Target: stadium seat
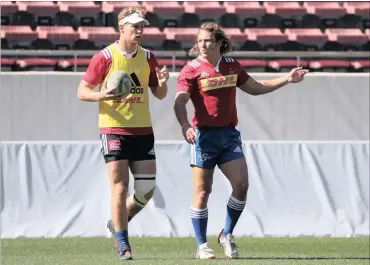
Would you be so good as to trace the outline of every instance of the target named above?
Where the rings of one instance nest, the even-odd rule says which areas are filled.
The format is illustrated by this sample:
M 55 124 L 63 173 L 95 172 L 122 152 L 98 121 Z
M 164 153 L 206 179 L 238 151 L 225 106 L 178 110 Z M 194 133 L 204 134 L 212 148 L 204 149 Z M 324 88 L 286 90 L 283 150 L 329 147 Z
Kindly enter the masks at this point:
M 117 15 L 123 8 L 128 7 L 141 7 L 141 5 L 136 1 L 103 1 L 101 6 L 101 10 L 105 13 L 113 13 Z
M 219 2 L 214 1 L 210 2 L 200 2 L 184 1 L 183 5 L 185 9 L 185 13 L 192 13 L 196 14 L 203 20 L 214 20 L 216 17 L 216 22 L 222 15 L 226 14 L 226 10 L 225 6 L 220 5 Z
M 47 1 L 40 2 L 36 2 L 26 1 L 24 2 L 17 2 L 20 11 L 25 11 L 31 14 L 36 18 L 37 18 L 37 24 L 40 25 L 44 25 L 48 26 L 53 24 L 53 18 L 59 11 L 59 6 L 55 4 L 52 2 L 45 2 Z
M 272 14 L 276 14 L 282 17 L 302 16 L 306 14 L 306 9 L 297 2 L 264 2 L 263 6 L 266 8 L 267 13 Z
M 325 27 L 330 27 L 332 28 L 337 27 L 338 22 L 338 18 L 345 15 L 347 12 L 345 8 L 341 6 L 340 6 L 338 2 L 330 2 L 325 1 L 321 2 L 304 2 L 303 6 L 307 9 L 307 14 L 310 14 L 318 16 L 322 21 L 322 22 Z
M 38 33 L 38 39 L 41 40 L 45 40 L 49 41 L 58 49 L 62 48 L 69 49 L 71 44 L 78 40 L 80 37 L 79 33 L 75 31 L 72 27 L 68 26 L 57 26 L 59 27 L 51 26 L 40 26 L 36 28 L 36 32 Z M 41 49 L 43 48 L 38 48 Z
M 15 60 L 13 59 L 4 58 L 0 58 L 0 65 L 1 69 L 0 70 L 5 72 L 6 71 L 12 71 L 12 67 L 13 68 L 15 64 Z
M 1 25 L 10 25 L 11 23 L 11 19 L 12 15 L 18 11 L 18 5 L 12 2 L 8 1 L 2 1 L 0 2 L 1 6 Z
M 15 49 L 18 48 L 28 48 L 31 42 L 37 39 L 39 37 L 38 36 L 37 32 L 32 30 L 30 26 L 1 26 L 1 39 L 6 39 L 8 43 L 11 47 Z
M 164 67 L 162 66 L 166 65 L 168 70 L 171 72 L 174 70 L 175 71 L 180 71 L 182 67 L 186 65 L 187 61 L 186 60 L 178 59 L 174 60 L 174 61 L 171 59 L 162 59 L 158 58 L 158 63 L 160 67 Z
M 224 6 L 226 9 L 226 13 L 229 14 L 233 14 L 237 15 L 240 19 L 244 18 L 243 21 L 243 25 L 245 28 L 252 27 L 257 27 L 259 19 L 266 14 L 266 9 L 257 2 L 251 2 L 247 1 L 241 2 L 235 1 L 237 2 L 233 2 L 229 1 L 231 2 L 224 2 Z M 226 25 L 221 25 L 224 26 Z
M 281 48 L 281 44 L 285 43 L 287 40 L 287 36 L 283 33 L 277 28 L 249 28 L 251 29 L 246 29 L 244 30 L 244 34 L 246 35 L 248 43 L 249 42 L 255 42 L 260 45 L 264 46 L 264 49 L 267 50 L 273 49 L 274 50 L 278 50 Z
M 345 2 L 344 1 L 343 6 L 346 10 L 348 14 L 351 14 L 365 18 L 369 18 L 370 16 L 370 2 Z
M 267 61 L 263 60 L 245 59 L 241 59 L 237 61 L 240 63 L 240 64 L 246 71 L 251 72 L 265 72 L 265 68 L 267 67 Z
M 368 40 L 368 37 L 364 34 L 362 33 L 360 29 L 327 29 L 326 28 L 325 33 L 328 37 L 328 41 L 330 42 L 337 43 L 342 46 L 343 46 L 345 50 L 358 50 L 360 46 L 364 45 Z
M 147 12 L 149 12 L 155 14 L 159 17 L 164 21 L 164 27 L 177 27 L 179 26 L 179 22 L 177 18 L 182 16 L 185 12 L 185 8 L 176 1 L 169 1 L 165 2 L 155 1 L 153 2 L 147 1 L 142 3 L 143 7 L 145 7 Z
M 180 23 L 179 27 L 184 28 L 197 28 L 201 25 L 201 21 L 199 16 L 197 14 L 191 13 L 184 13 L 180 18 Z
M 312 72 L 322 72 L 320 71 L 327 72 L 346 72 L 348 71 L 350 66 L 350 62 L 346 61 L 336 60 L 317 60 L 313 61 L 310 61 L 308 65 L 309 70 Z
M 90 42 L 99 48 L 102 48 L 106 46 L 119 39 L 119 33 L 115 31 L 116 30 L 112 27 L 79 27 L 78 30 L 79 35 L 79 39 L 84 41 L 86 42 Z
M 57 64 L 57 70 L 62 71 L 74 71 L 75 64 L 76 62 L 76 70 L 79 71 L 77 72 L 86 71 L 90 61 L 90 59 L 84 58 L 77 58 L 76 60 L 74 59 L 63 59 L 58 61 Z
M 268 69 L 266 69 L 270 72 L 290 72 L 293 68 L 300 67 L 305 67 L 305 69 L 308 65 L 308 62 L 306 61 L 299 61 L 299 62 L 296 60 L 271 60 L 273 61 L 269 61 L 267 65 Z
M 146 27 L 142 39 L 143 44 L 145 44 L 147 48 L 154 49 L 161 49 L 163 43 L 166 38 L 166 33 L 163 32 L 158 29 L 160 28 L 150 27 Z
M 239 50 L 246 40 L 246 37 L 244 33 L 243 34 L 239 28 L 223 28 L 223 30 L 227 36 L 229 36 L 231 40 L 232 44 L 232 45 L 235 49 Z
M 298 2 L 264 2 L 264 4 L 263 4 L 266 9 L 268 14 L 277 15 L 283 18 L 281 22 L 283 27 L 286 28 L 293 28 L 297 27 L 297 24 L 296 19 L 306 14 L 306 9 L 300 5 L 299 4 Z
M 287 35 L 289 42 L 294 43 L 296 43 L 300 46 L 296 46 L 296 47 L 300 47 L 304 48 L 298 50 L 319 50 L 328 40 L 328 36 L 322 33 L 320 29 L 314 28 L 312 29 L 286 29 L 285 34 Z M 288 50 L 292 50 L 294 49 L 289 49 L 289 47 L 284 47 Z
M 182 49 L 187 49 L 193 47 L 193 46 L 195 42 L 195 38 L 198 31 L 198 29 L 196 28 L 166 28 L 165 27 L 164 32 L 166 35 L 166 39 L 172 41 L 170 40 L 175 41 L 180 44 Z
M 24 71 L 35 71 L 39 70 L 46 71 L 54 71 L 56 67 L 57 63 L 57 61 L 53 59 L 39 58 L 30 58 L 28 59 L 19 59 L 15 61 L 17 68 L 17 70 Z
M 327 17 L 325 18 L 332 17 L 337 18 L 346 14 L 346 8 L 340 6 L 338 2 L 335 2 L 323 1 L 321 2 L 304 2 L 303 6 L 306 8 L 307 14 L 312 14 L 317 15 L 321 17 Z
M 101 19 L 102 19 L 99 15 L 101 11 L 101 7 L 100 6 L 95 4 L 93 1 L 75 2 L 58 1 L 58 5 L 61 13 L 67 13 L 73 15 L 76 19 L 77 17 L 77 26 L 98 26 L 102 25 Z
M 350 65 L 353 69 L 353 71 L 358 72 L 369 72 L 370 70 L 370 61 L 368 60 L 357 60 L 359 61 L 354 61 L 350 62 Z

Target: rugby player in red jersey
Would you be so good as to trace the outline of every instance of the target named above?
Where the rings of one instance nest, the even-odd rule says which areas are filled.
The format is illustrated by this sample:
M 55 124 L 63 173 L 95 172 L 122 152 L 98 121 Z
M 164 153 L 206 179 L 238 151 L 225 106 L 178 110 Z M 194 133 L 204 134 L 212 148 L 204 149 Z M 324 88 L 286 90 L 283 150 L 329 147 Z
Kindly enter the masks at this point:
M 288 84 L 301 82 L 308 70 L 300 68 L 295 68 L 287 75 L 271 80 L 256 81 L 246 73 L 242 67 L 235 59 L 223 56 L 231 49 L 230 41 L 224 33 L 216 23 L 207 22 L 202 24 L 199 30 L 194 50 L 199 56 L 184 67 L 179 75 L 174 108 L 175 113 L 185 139 L 191 146 L 191 153 L 190 162 L 192 169 L 194 194 L 191 209 L 191 217 L 198 246 L 197 257 L 201 259 L 215 259 L 214 251 L 209 247 L 206 236 L 208 219 L 207 203 L 212 187 L 214 169 L 217 165 L 229 181 L 232 187 L 232 193 L 227 204 L 225 225 L 219 236 L 218 241 L 223 248 L 227 258 L 238 258 L 238 252 L 233 235 L 233 231 L 245 206 L 248 188 L 248 172 L 246 160 L 243 152 L 240 133 L 235 127 L 238 122 L 235 100 L 236 96 L 236 87 L 251 95 L 262 95 L 278 89 Z M 191 125 L 187 117 L 186 105 L 190 98 L 196 111 Z

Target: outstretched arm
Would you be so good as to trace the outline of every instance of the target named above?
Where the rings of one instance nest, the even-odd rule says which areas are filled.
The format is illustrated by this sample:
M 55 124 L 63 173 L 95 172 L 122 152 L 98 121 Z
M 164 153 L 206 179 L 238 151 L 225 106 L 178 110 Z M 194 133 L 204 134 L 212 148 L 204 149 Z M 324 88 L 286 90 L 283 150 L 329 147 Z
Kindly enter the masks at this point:
M 305 74 L 309 71 L 300 67 L 294 69 L 288 74 L 284 76 L 270 80 L 265 80 L 257 81 L 251 77 L 242 85 L 241 84 L 240 89 L 249 94 L 254 95 L 260 95 L 272 92 L 284 86 L 289 83 L 296 83 L 301 82 L 304 78 Z

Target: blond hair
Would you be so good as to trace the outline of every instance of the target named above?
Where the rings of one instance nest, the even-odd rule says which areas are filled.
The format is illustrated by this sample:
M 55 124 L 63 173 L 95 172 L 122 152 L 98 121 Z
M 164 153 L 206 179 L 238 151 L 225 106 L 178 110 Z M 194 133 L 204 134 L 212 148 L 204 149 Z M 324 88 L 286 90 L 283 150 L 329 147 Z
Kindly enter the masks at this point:
M 127 7 L 123 9 L 122 10 L 118 15 L 118 22 L 120 21 L 127 16 L 132 15 L 130 14 L 138 13 L 139 15 L 140 16 L 144 18 L 146 14 L 146 9 L 144 7 L 140 7 L 139 6 L 135 7 Z
M 216 43 L 220 41 L 221 41 L 220 54 L 222 55 L 232 50 L 231 43 L 230 39 L 227 37 L 225 33 L 220 27 L 217 23 L 211 22 L 206 22 L 202 23 L 199 29 L 195 40 L 195 44 L 191 50 L 193 52 L 197 55 L 199 55 L 198 38 L 198 37 L 200 30 L 204 30 L 212 34 L 212 38 Z

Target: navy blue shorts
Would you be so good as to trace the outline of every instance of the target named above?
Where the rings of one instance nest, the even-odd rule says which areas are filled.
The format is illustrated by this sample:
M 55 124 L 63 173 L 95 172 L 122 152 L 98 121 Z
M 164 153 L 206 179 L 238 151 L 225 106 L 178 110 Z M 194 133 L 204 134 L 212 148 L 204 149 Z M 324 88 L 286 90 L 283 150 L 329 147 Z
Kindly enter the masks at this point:
M 244 154 L 242 148 L 242 144 L 240 134 L 240 132 L 233 127 L 223 127 L 219 128 L 214 128 L 200 129 L 196 130 L 197 136 L 195 144 L 191 144 L 190 161 L 190 165 L 208 169 L 213 169 L 217 165 L 219 166 L 223 164 L 240 158 L 244 158 Z

